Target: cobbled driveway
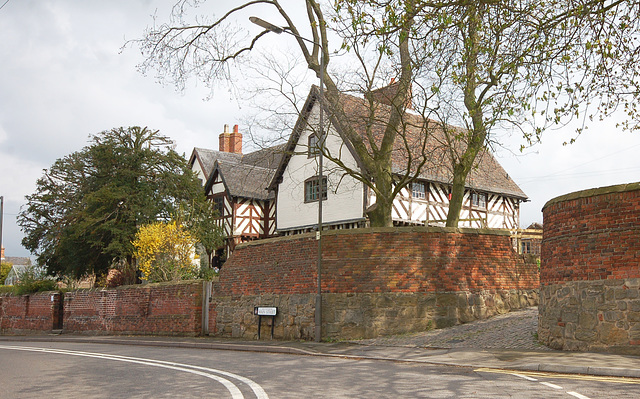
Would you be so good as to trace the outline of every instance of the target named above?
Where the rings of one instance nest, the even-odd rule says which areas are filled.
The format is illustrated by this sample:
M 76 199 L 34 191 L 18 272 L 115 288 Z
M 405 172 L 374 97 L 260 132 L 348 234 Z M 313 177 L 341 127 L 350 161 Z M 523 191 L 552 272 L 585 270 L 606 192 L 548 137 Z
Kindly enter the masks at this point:
M 372 339 L 352 341 L 359 344 L 368 345 L 436 348 L 497 349 L 552 350 L 537 342 L 538 307 L 533 307 L 522 310 L 514 311 L 503 315 L 499 315 L 492 318 L 446 328 L 433 330 L 425 332 Z

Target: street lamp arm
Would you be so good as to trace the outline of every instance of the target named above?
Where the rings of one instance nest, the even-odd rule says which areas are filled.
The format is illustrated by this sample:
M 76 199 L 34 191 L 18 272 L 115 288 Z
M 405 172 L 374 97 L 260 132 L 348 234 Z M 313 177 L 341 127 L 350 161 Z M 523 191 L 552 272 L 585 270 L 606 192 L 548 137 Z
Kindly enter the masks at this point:
M 250 22 L 251 22 L 271 32 L 278 33 L 276 34 L 286 33 L 295 37 L 299 39 L 318 46 L 323 50 L 324 50 L 323 46 L 319 43 L 313 40 L 308 39 L 292 31 L 291 27 L 280 27 L 276 25 L 272 24 L 257 17 L 253 16 L 249 18 Z
M 259 26 L 264 28 L 269 31 L 279 34 L 280 34 L 285 31 L 284 28 L 279 27 L 275 25 L 263 20 L 260 18 L 253 16 L 249 17 L 250 22 L 251 22 Z

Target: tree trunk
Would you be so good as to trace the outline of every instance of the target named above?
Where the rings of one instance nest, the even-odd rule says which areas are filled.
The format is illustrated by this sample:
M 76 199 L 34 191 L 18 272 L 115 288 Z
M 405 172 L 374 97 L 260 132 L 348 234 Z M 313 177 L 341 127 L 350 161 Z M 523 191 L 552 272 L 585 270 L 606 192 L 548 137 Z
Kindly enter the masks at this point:
M 368 214 L 370 222 L 371 227 L 393 227 L 392 214 L 392 203 L 384 201 L 377 200 L 375 208 L 371 210 Z
M 466 60 L 465 64 L 466 76 L 463 85 L 464 103 L 472 122 L 473 127 L 467 136 L 464 144 L 466 148 L 458 161 L 454 161 L 453 175 L 453 184 L 446 223 L 446 227 L 458 227 L 464 196 L 466 179 L 473 166 L 474 162 L 484 145 L 487 133 L 483 118 L 482 108 L 476 97 L 477 84 L 476 79 L 480 39 L 478 35 L 478 31 L 481 19 L 477 16 L 479 11 L 476 4 L 472 2 L 469 7 L 468 14 L 468 37 L 466 43 Z
M 451 194 L 451 198 L 449 204 L 449 209 L 447 214 L 446 227 L 458 227 L 464 197 L 466 176 L 468 172 L 465 173 L 463 165 L 457 164 L 454 168 L 453 184 Z

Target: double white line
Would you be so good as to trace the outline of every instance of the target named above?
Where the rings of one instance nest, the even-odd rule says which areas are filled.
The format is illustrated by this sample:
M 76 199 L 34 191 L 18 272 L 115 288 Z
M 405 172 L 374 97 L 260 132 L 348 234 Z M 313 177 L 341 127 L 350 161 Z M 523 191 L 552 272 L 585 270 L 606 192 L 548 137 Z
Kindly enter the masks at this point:
M 231 395 L 232 399 L 243 399 L 244 397 L 241 391 L 235 384 L 225 377 L 232 378 L 245 384 L 251 388 L 257 399 L 268 399 L 268 396 L 261 386 L 248 378 L 221 370 L 185 364 L 143 358 L 97 353 L 45 348 L 18 346 L 10 346 L 0 345 L 0 349 L 59 354 L 65 355 L 104 359 L 145 365 L 154 367 L 158 367 L 190 373 L 214 380 L 222 384 L 228 390 Z

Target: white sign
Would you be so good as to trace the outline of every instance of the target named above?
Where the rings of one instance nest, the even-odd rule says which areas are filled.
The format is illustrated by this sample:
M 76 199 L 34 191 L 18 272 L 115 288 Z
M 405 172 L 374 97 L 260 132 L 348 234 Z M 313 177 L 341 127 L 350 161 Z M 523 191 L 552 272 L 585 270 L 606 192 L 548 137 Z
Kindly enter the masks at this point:
M 255 307 L 254 310 L 254 314 L 260 316 L 276 316 L 277 312 L 277 307 Z

